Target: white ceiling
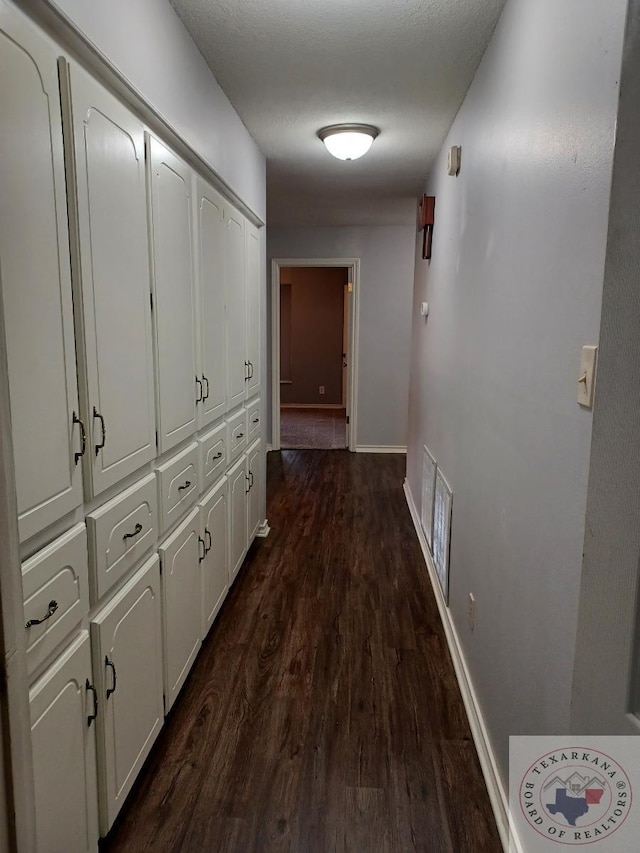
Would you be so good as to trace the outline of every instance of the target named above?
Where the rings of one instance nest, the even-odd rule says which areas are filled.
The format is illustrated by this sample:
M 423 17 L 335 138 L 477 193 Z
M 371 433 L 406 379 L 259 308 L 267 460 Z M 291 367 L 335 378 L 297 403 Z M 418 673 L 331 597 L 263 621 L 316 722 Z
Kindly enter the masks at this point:
M 170 0 L 217 79 L 267 159 L 267 222 L 272 225 L 334 225 L 397 224 L 415 221 L 415 199 L 468 88 L 506 0 Z M 344 163 L 331 157 L 315 134 L 322 126 L 343 122 L 360 122 L 376 125 L 382 132 L 363 159 Z

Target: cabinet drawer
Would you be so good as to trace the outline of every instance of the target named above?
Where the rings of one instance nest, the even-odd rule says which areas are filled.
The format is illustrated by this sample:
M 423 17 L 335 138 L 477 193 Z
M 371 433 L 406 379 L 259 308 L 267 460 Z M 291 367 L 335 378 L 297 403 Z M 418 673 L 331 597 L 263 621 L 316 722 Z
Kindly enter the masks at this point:
M 202 492 L 215 484 L 226 468 L 227 462 L 227 423 L 222 423 L 199 439 L 200 463 L 202 478 L 201 488 Z
M 261 404 L 260 398 L 257 398 L 249 403 L 246 408 L 247 414 L 247 443 L 249 443 L 260 436 L 262 419 Z
M 167 532 L 195 504 L 199 491 L 198 444 L 193 442 L 177 455 L 156 469 L 158 481 L 158 489 L 162 531 Z
M 90 566 L 91 570 L 89 578 L 91 601 L 93 605 L 154 546 L 157 536 L 157 501 L 155 477 L 151 474 L 87 516 L 87 528 L 89 540 Z
M 28 672 L 32 673 L 74 629 L 78 627 L 89 609 L 87 545 L 86 529 L 83 523 L 77 525 L 24 563 L 22 567 L 23 592 Z M 38 624 L 28 624 L 32 620 L 40 620 Z
M 227 423 L 228 448 L 229 462 L 235 461 L 247 446 L 247 434 L 246 411 L 243 407 L 241 410 L 228 418 Z

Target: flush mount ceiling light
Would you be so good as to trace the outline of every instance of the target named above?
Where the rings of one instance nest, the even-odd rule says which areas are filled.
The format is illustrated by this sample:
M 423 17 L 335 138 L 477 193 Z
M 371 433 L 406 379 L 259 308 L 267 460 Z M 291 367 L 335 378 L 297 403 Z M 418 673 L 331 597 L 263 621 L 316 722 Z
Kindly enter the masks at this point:
M 379 129 L 371 125 L 359 124 L 340 124 L 326 127 L 318 131 L 318 136 L 324 143 L 328 151 L 335 157 L 342 160 L 355 160 L 366 154 L 375 139 L 379 134 Z

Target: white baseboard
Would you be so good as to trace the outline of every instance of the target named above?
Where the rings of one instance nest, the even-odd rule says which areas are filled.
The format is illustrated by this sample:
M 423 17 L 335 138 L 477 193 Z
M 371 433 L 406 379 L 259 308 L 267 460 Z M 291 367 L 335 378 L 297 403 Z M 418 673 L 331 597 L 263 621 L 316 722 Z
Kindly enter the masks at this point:
M 296 403 L 280 403 L 280 409 L 329 409 L 338 410 L 343 409 L 346 407 L 340 403 L 329 404 L 313 403 L 308 404 Z
M 266 452 L 272 452 L 273 450 L 273 445 L 269 443 L 269 444 L 266 445 Z
M 420 518 L 406 479 L 404 485 L 405 495 L 430 578 L 461 693 L 500 837 L 505 853 L 521 853 L 522 848 L 518 839 L 514 834 L 509 818 L 508 792 L 504 788 L 493 749 L 457 633 L 438 581 L 435 566 L 420 522 Z
M 270 527 L 267 519 L 265 518 L 260 524 L 258 528 L 256 533 L 256 537 L 265 538 L 269 535 L 270 531 Z
M 356 453 L 373 453 L 406 454 L 407 450 L 406 446 L 390 446 L 356 445 Z

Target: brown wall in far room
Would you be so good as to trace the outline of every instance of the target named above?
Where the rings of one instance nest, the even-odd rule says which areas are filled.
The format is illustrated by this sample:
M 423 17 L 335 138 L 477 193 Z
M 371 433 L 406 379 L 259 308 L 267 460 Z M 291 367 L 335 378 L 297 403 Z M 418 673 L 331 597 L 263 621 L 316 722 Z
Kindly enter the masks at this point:
M 342 404 L 342 363 L 344 296 L 344 287 L 348 280 L 348 270 L 343 267 L 298 267 L 280 269 L 281 294 L 286 290 L 286 298 L 281 300 L 281 381 L 280 391 L 282 404 Z M 325 394 L 319 394 L 319 386 L 324 386 Z

